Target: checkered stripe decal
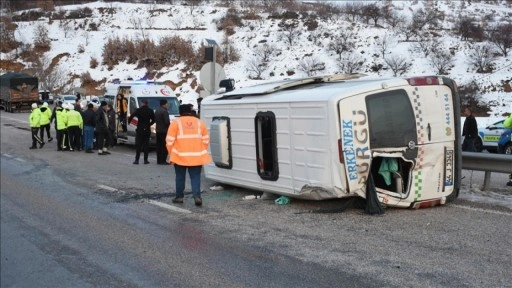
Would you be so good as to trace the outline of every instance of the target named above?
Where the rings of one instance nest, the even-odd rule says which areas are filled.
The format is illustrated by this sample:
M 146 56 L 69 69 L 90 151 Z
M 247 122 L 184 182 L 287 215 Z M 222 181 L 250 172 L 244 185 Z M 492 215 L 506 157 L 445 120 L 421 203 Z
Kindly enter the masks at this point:
M 415 190 L 415 197 L 414 202 L 421 198 L 421 194 L 423 189 L 423 182 L 422 175 L 421 171 L 425 153 L 423 146 L 418 146 L 418 153 L 417 162 L 413 173 L 413 177 L 414 181 L 413 186 Z M 424 144 L 425 130 L 423 124 L 423 117 L 421 104 L 420 99 L 418 92 L 418 87 L 415 87 L 415 90 L 413 92 L 413 108 L 415 112 L 418 140 L 417 138 L 418 144 Z

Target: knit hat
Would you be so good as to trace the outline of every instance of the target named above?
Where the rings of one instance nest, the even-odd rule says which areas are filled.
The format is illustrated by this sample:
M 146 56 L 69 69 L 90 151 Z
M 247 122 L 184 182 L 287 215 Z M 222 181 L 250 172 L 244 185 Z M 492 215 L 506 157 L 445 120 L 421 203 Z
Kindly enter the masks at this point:
M 48 107 L 48 103 L 46 102 L 45 102 L 41 105 L 44 107 Z
M 37 108 L 37 103 L 34 103 L 30 106 L 34 109 Z
M 101 101 L 101 105 L 99 106 L 103 106 L 101 107 L 106 106 L 107 106 L 107 102 L 105 101 Z
M 70 104 L 69 103 L 67 108 L 71 110 L 74 110 L 75 109 L 74 105 Z

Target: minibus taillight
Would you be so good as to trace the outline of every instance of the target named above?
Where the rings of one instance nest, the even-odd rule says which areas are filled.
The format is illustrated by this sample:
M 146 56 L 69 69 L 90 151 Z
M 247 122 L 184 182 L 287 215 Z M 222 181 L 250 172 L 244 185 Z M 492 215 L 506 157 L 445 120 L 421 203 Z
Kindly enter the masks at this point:
M 434 85 L 438 85 L 440 84 L 439 79 L 440 78 L 432 76 L 429 76 L 425 77 L 414 77 L 406 79 L 411 86 L 415 86 Z
M 344 156 L 343 151 L 342 140 L 340 139 L 338 139 L 338 143 L 339 159 L 340 163 L 344 164 Z

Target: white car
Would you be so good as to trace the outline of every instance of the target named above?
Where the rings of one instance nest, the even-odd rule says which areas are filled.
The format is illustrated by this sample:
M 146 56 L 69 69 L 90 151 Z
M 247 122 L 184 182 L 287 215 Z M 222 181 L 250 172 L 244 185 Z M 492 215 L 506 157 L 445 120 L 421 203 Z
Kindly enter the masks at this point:
M 76 103 L 76 99 L 77 99 L 76 95 L 60 95 L 59 97 L 59 101 L 62 101 L 64 105 L 65 102 L 68 106 L 70 104 L 75 105 Z
M 507 130 L 503 124 L 504 120 L 500 120 L 484 128 L 479 129 L 479 142 L 474 144 L 480 149 L 476 149 L 479 151 L 486 149 L 488 152 L 495 153 L 498 151 L 498 141 L 503 133 Z

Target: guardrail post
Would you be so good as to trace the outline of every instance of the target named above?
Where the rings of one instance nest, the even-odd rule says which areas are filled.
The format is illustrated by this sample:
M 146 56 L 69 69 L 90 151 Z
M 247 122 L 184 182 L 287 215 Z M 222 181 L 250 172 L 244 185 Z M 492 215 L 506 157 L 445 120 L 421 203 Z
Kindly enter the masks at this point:
M 483 191 L 487 191 L 489 189 L 491 176 L 491 172 L 489 171 L 485 171 L 484 180 Z

